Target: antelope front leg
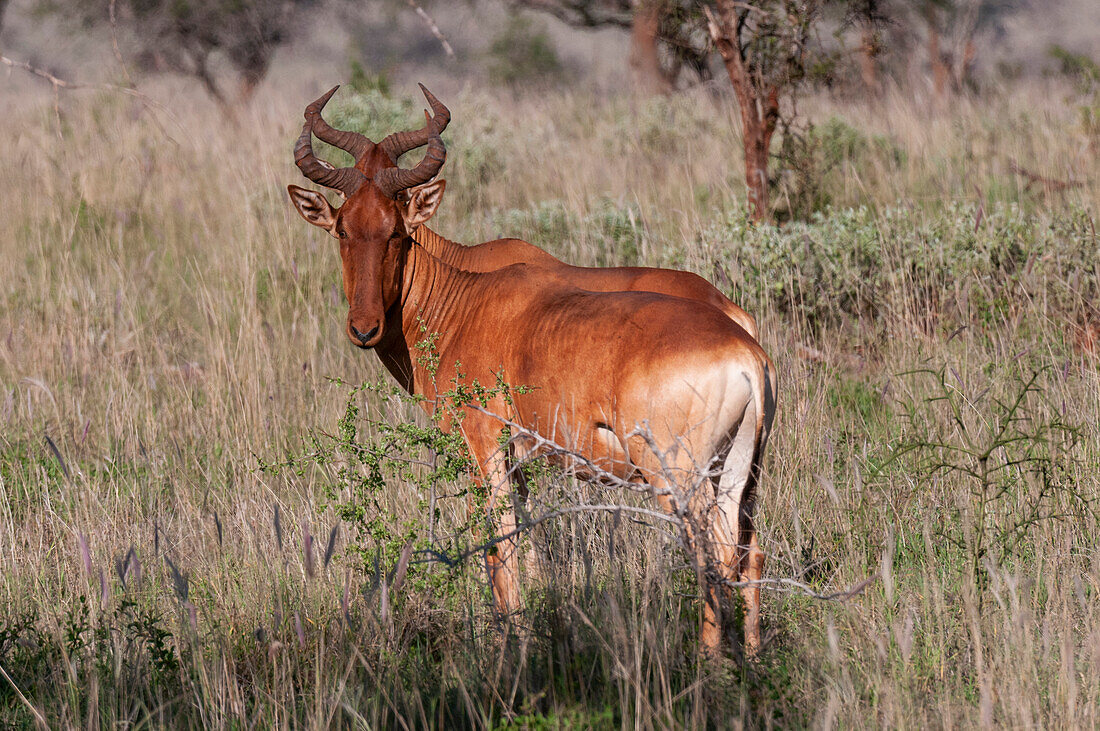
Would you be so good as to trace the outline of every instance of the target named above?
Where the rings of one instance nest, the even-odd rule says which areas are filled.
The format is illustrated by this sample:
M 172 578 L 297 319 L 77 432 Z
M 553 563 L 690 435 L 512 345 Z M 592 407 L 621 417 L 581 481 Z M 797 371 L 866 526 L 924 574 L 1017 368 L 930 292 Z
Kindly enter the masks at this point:
M 511 615 L 520 609 L 518 545 L 518 537 L 515 533 L 517 522 L 510 495 L 510 488 L 503 460 L 494 465 L 490 468 L 488 512 L 491 520 L 497 518 L 496 536 L 501 539 L 487 552 L 486 559 L 487 569 L 492 586 L 495 609 L 500 616 Z
M 494 608 L 498 616 L 508 616 L 521 609 L 520 602 L 518 560 L 518 535 L 514 534 L 517 524 L 510 493 L 511 488 L 507 472 L 506 453 L 497 443 L 493 432 L 484 433 L 482 429 L 476 430 L 469 417 L 463 429 L 472 455 L 478 464 L 481 472 L 481 481 L 488 494 L 487 510 L 489 519 L 495 526 L 494 536 L 498 540 L 486 551 L 486 567 L 493 594 Z

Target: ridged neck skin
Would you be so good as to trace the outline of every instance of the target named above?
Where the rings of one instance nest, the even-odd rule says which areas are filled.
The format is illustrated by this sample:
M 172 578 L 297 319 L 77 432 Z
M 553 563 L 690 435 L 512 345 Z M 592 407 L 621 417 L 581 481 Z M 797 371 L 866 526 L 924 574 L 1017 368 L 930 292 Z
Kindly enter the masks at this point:
M 446 333 L 452 330 L 454 324 L 465 321 L 468 310 L 469 291 L 477 275 L 460 270 L 434 256 L 422 246 L 413 243 L 406 256 L 402 282 L 401 302 L 403 329 L 407 338 L 419 334 L 425 326 L 429 332 Z
M 466 269 L 467 261 L 471 247 L 449 240 L 424 226 L 420 226 L 412 233 L 412 239 L 434 258 L 457 269 Z
M 478 275 L 459 270 L 434 256 L 409 237 L 399 279 L 401 290 L 395 304 L 387 315 L 386 334 L 375 349 L 383 364 L 409 393 L 434 397 L 435 390 L 432 381 L 417 346 L 433 334 L 437 337 L 434 344 L 437 354 L 449 351 L 448 345 L 456 331 L 468 320 L 472 302 L 478 298 L 470 296 Z

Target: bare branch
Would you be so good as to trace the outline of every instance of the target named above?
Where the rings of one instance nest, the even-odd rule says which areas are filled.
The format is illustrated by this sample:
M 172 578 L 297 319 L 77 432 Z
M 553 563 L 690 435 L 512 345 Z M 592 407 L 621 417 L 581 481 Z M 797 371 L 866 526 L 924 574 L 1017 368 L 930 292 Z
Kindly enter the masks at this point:
M 511 0 L 512 5 L 528 9 L 544 12 L 571 26 L 578 27 L 593 28 L 608 25 L 630 28 L 633 22 L 633 10 L 629 3 L 619 2 L 612 8 L 600 7 L 602 3 L 594 3 L 589 0 Z
M 675 512 L 671 514 L 644 508 L 617 504 L 584 504 L 557 509 L 519 524 L 514 530 L 468 550 L 458 557 L 459 561 L 488 549 L 531 529 L 544 522 L 571 514 L 590 512 L 619 512 L 639 514 L 673 524 L 680 530 L 678 541 L 688 557 L 695 555 L 689 548 L 705 534 L 692 529 L 685 499 L 674 499 Z M 824 601 L 845 601 L 861 593 L 878 578 L 878 573 L 848 588 L 835 592 L 821 593 L 810 586 L 791 578 L 781 577 L 748 581 L 735 581 L 722 577 L 709 566 L 702 567 L 709 581 L 734 589 L 752 587 L 787 593 L 796 592 L 813 599 Z M 639 485 L 606 472 L 582 455 L 505 418 L 477 406 L 469 406 L 473 409 L 498 420 L 512 431 L 511 443 L 520 437 L 533 440 L 537 449 L 558 456 L 569 456 L 594 474 L 594 479 L 603 484 L 639 491 Z M 659 459 L 666 477 L 671 472 L 646 425 L 632 431 L 624 439 L 640 436 Z M 699 470 L 699 481 L 691 489 L 698 489 L 700 482 L 710 478 L 710 473 Z M 672 490 L 664 490 L 659 493 L 675 498 L 682 498 Z M 658 493 L 650 489 L 646 493 Z M 439 553 L 431 551 L 437 558 Z
M 509 428 L 512 434 L 509 444 L 513 443 L 522 437 L 533 440 L 536 448 L 544 456 L 567 456 L 592 474 L 592 480 L 609 486 L 621 488 L 649 495 L 676 497 L 671 490 L 659 490 L 646 483 L 639 483 L 621 478 L 605 470 L 585 456 L 517 423 L 481 407 L 470 405 L 469 408 L 489 416 Z M 641 436 L 654 451 L 660 461 L 664 464 L 663 454 L 656 450 L 649 430 L 638 428 L 623 437 L 628 439 L 634 436 Z
M 45 70 L 32 65 L 25 61 L 16 60 L 0 55 L 0 62 L 12 69 L 20 69 L 45 80 L 51 84 L 54 92 L 54 109 L 59 139 L 61 135 L 60 98 L 59 90 L 101 90 L 118 92 L 138 99 L 145 105 L 163 112 L 175 122 L 175 118 L 168 109 L 145 94 L 134 88 L 105 83 L 99 84 L 87 84 L 64 80 Z
M 421 17 L 428 27 L 430 31 L 439 41 L 444 51 L 449 57 L 454 58 L 455 53 L 448 40 L 432 17 L 422 8 L 416 0 L 406 0 L 407 4 Z
M 1020 166 L 1015 160 L 1010 160 L 1009 165 L 1009 170 L 1015 174 L 1025 178 L 1028 182 L 1024 189 L 1029 189 L 1033 185 L 1038 185 L 1050 192 L 1060 192 L 1068 189 L 1080 187 L 1082 183 L 1076 180 L 1059 180 L 1043 176 Z
M 130 75 L 129 70 L 123 59 L 120 49 L 117 36 L 116 0 L 110 0 L 109 7 L 109 20 L 111 29 L 112 45 L 115 57 L 126 79 L 128 88 L 134 89 L 135 85 Z
M 845 601 L 862 593 L 866 588 L 880 578 L 877 573 L 844 590 L 826 594 L 820 593 L 807 584 L 788 578 L 783 577 L 750 581 L 732 581 L 722 580 L 723 584 L 731 588 L 738 588 L 758 586 L 762 589 L 767 589 L 786 593 L 797 592 L 814 599 L 825 601 Z
M 498 535 L 487 541 L 472 547 L 458 554 L 454 558 L 448 557 L 433 549 L 421 551 L 433 557 L 416 563 L 426 563 L 437 561 L 453 565 L 486 551 L 499 544 L 531 530 L 541 524 L 554 519 L 572 514 L 598 512 L 625 513 L 638 514 L 680 526 L 681 522 L 676 517 L 663 512 L 628 505 L 612 504 L 581 504 L 558 509 L 518 524 L 514 530 Z
M 0 54 L 0 61 L 11 68 L 16 68 L 24 70 L 31 74 L 36 75 L 48 81 L 56 88 L 77 89 L 89 87 L 81 84 L 68 82 L 55 76 L 49 72 L 40 68 L 33 66 L 27 62 L 14 60 Z

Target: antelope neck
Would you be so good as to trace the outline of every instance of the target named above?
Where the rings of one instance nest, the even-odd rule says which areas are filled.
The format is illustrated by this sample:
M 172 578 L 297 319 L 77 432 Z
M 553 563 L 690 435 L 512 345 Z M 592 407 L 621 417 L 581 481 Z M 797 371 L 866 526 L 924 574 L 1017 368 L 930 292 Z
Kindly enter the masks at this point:
M 387 333 L 375 350 L 385 366 L 407 391 L 431 396 L 430 377 L 419 362 L 414 348 L 430 334 L 438 334 L 441 338 L 436 344 L 442 352 L 451 334 L 467 321 L 476 298 L 476 280 L 479 275 L 459 270 L 436 258 L 410 238 L 407 243 L 399 279 L 401 288 L 397 301 L 387 317 Z
M 450 240 L 429 229 L 425 226 L 421 226 L 412 233 L 413 240 L 438 260 L 457 269 L 463 269 L 469 247 Z

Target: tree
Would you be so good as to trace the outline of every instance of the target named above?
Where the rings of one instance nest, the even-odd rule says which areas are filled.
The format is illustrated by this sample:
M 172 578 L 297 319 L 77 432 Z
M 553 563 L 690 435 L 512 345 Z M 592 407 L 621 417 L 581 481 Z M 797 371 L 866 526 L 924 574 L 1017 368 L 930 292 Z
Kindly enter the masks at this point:
M 805 77 L 810 36 L 825 0 L 518 0 L 511 0 L 515 5 L 547 12 L 572 25 L 585 28 L 612 25 L 632 29 L 632 65 L 650 77 L 650 88 L 672 89 L 683 67 L 691 68 L 703 79 L 710 79 L 709 57 L 715 48 L 721 56 L 738 100 L 742 125 L 750 216 L 757 221 L 770 220 L 768 164 L 772 137 L 781 119 L 781 105 Z
M 925 24 L 929 61 L 932 73 L 934 96 L 941 101 L 948 91 L 960 92 L 973 83 L 973 73 L 977 57 L 976 35 L 983 30 L 998 30 L 1003 17 L 1018 8 L 1019 0 L 923 0 L 913 5 L 913 10 Z
M 247 103 L 266 74 L 277 47 L 288 40 L 296 24 L 296 11 L 310 0 L 97 0 L 91 3 L 79 3 L 74 6 L 57 5 L 58 13 L 75 11 L 86 24 L 103 23 L 116 16 L 118 23 L 131 29 L 139 45 L 132 55 L 139 66 L 150 70 L 179 72 L 195 77 L 226 114 L 232 115 L 236 104 L 242 101 Z M 220 53 L 237 74 L 239 93 L 231 94 L 224 90 L 212 71 L 212 61 Z
M 711 78 L 708 60 L 711 50 L 707 47 L 696 0 L 511 0 L 512 6 L 546 13 L 575 28 L 595 28 L 612 27 L 629 30 L 631 39 L 630 63 L 636 84 L 642 91 L 663 93 L 674 89 L 684 69 L 692 70 L 703 81 Z
M 887 8 L 888 0 L 849 0 L 845 13 L 845 24 L 856 27 L 859 34 L 859 42 L 857 48 L 860 76 L 867 91 L 874 96 L 882 91 L 878 60 L 882 53 L 881 28 L 891 21 Z
M 754 221 L 770 221 L 768 162 L 772 137 L 780 120 L 781 102 L 804 78 L 807 46 L 823 0 L 758 0 L 753 3 L 717 0 L 712 7 L 704 6 L 710 34 L 721 56 L 737 97 L 740 112 L 750 215 Z
M 662 0 L 640 0 L 632 18 L 630 63 L 635 75 L 635 83 L 640 89 L 650 92 L 667 92 L 673 88 L 676 79 L 669 79 L 670 74 L 661 65 L 659 50 L 659 38 L 662 16 L 665 9 Z
M 960 8 L 958 4 L 945 0 L 927 0 L 921 4 L 920 13 L 926 25 L 928 54 L 932 73 L 934 94 L 937 99 L 942 99 L 950 83 L 954 90 L 958 91 L 969 74 L 969 68 L 974 58 L 973 34 L 976 27 L 974 13 L 966 12 L 958 18 L 953 17 Z M 942 41 L 945 29 L 955 28 L 958 42 L 945 50 Z M 968 3 L 967 12 L 978 3 Z

